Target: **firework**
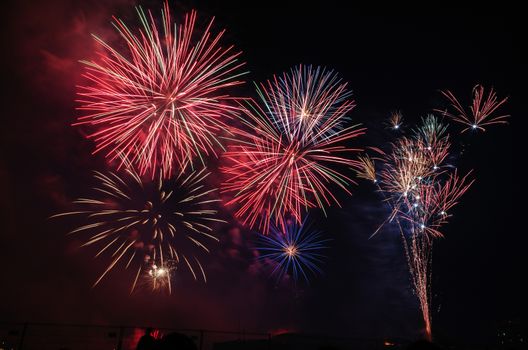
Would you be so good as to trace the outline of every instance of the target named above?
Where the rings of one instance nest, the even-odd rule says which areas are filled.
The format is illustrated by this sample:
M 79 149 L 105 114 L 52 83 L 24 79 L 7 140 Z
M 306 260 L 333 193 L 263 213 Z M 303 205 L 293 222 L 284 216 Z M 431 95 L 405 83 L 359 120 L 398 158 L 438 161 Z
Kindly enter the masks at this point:
M 485 131 L 484 125 L 485 126 L 496 124 L 507 124 L 506 118 L 510 115 L 502 115 L 496 116 L 494 115 L 498 108 L 505 103 L 508 99 L 507 97 L 499 101 L 493 88 L 491 88 L 486 98 L 484 86 L 476 85 L 473 89 L 473 98 L 469 113 L 456 98 L 450 90 L 440 92 L 450 101 L 453 112 L 436 110 L 443 113 L 454 121 L 465 125 L 467 127 L 461 131 L 474 130 L 478 129 Z
M 356 171 L 358 177 L 361 178 L 369 180 L 375 183 L 377 182 L 376 176 L 375 162 L 367 155 L 360 155 L 362 156 L 358 156 L 358 161 L 360 162 L 360 166 Z
M 125 48 L 119 51 L 95 35 L 95 39 L 103 49 L 95 61 L 82 61 L 86 66 L 85 76 L 90 85 L 78 87 L 80 110 L 85 112 L 74 125 L 85 125 L 94 130 L 87 137 L 95 141 L 96 147 L 94 153 L 105 152 L 107 157 L 112 160 L 123 158 L 133 165 L 141 175 L 151 173 L 153 179 L 157 170 L 166 178 L 189 166 L 193 167 L 193 159 L 199 158 L 204 166 L 204 157 L 217 154 L 222 148 L 218 135 L 227 128 L 226 121 L 234 116 L 237 108 L 231 103 L 232 98 L 227 94 L 228 88 L 243 83 L 236 79 L 243 74 L 239 70 L 243 64 L 238 61 L 239 52 L 234 52 L 233 47 L 221 48 L 220 43 L 224 30 L 214 36 L 211 32 L 213 19 L 204 30 L 196 27 L 196 11 L 186 15 L 183 24 L 177 26 L 172 21 L 167 1 L 161 15 L 161 23 L 155 20 L 151 12 L 138 7 L 137 12 L 143 27 L 135 32 L 121 20 L 116 18 L 113 24 L 120 36 Z
M 171 291 L 170 278 L 171 272 L 177 267 L 187 269 L 195 279 L 206 279 L 205 271 L 199 259 L 200 254 L 209 253 L 208 244 L 219 240 L 213 235 L 212 224 L 225 221 L 216 218 L 216 211 L 211 208 L 212 204 L 218 200 L 209 198 L 214 189 L 206 189 L 205 180 L 209 174 L 206 170 L 194 171 L 187 174 L 181 173 L 173 180 L 165 180 L 160 176 L 157 181 L 144 181 L 132 167 L 126 167 L 121 174 L 110 172 L 106 174 L 95 172 L 95 177 L 99 183 L 94 189 L 94 196 L 77 199 L 74 203 L 78 208 L 74 211 L 59 214 L 54 217 L 71 215 L 84 218 L 85 224 L 69 232 L 72 234 L 85 234 L 86 240 L 82 246 L 97 246 L 96 256 L 108 256 L 111 262 L 93 285 L 97 285 L 110 271 L 118 266 L 135 270 L 135 276 L 131 291 L 132 292 L 140 279 L 150 278 L 156 289 L 165 285 Z
M 400 111 L 396 111 L 392 113 L 389 119 L 389 124 L 392 129 L 397 130 L 401 127 L 403 121 L 403 117 Z
M 280 226 L 271 225 L 270 235 L 258 235 L 259 247 L 257 248 L 261 254 L 258 259 L 265 262 L 271 262 L 274 267 L 271 274 L 278 282 L 286 275 L 292 276 L 294 281 L 298 281 L 301 276 L 307 282 L 309 282 L 309 276 L 321 273 L 320 265 L 325 257 L 321 252 L 329 247 L 325 246 L 329 239 L 322 239 L 320 231 L 312 230 L 306 219 L 299 225 L 295 221 L 291 220 Z
M 414 131 L 415 137 L 414 137 L 417 141 L 422 143 L 427 150 L 431 150 L 438 147 L 439 145 L 448 140 L 448 136 L 446 133 L 447 125 L 443 123 L 435 116 L 431 114 L 422 119 L 422 125 Z
M 172 261 L 168 260 L 161 264 L 151 262 L 139 277 L 142 281 L 137 281 L 134 283 L 140 283 L 152 291 L 160 291 L 167 290 L 170 294 L 172 290 L 171 280 L 176 266 Z
M 434 238 L 443 237 L 443 234 L 439 230 L 447 221 L 449 215 L 447 211 L 457 204 L 458 199 L 468 190 L 474 180 L 469 180 L 469 173 L 460 178 L 455 170 L 454 174 L 449 174 L 446 180 L 441 181 L 437 179 L 428 178 L 407 196 L 406 200 L 402 201 L 403 205 L 397 205 L 398 218 L 409 221 L 414 227 L 418 227 L 423 235 L 428 235 Z
M 379 173 L 375 171 L 373 162 L 368 156 L 362 157 L 362 168 L 359 172 L 360 176 L 374 181 L 391 209 L 391 213 L 384 223 L 395 222 L 399 229 L 403 242 L 414 289 L 419 300 L 427 337 L 431 339 L 431 317 L 429 309 L 430 289 L 430 269 L 434 239 L 444 236 L 439 229 L 448 222 L 449 212 L 458 202 L 460 198 L 469 188 L 473 182 L 468 175 L 460 177 L 456 169 L 452 172 L 443 164 L 449 152 L 450 144 L 445 125 L 432 115 L 422 119 L 422 126 L 414 131 L 412 137 L 403 136 L 391 144 L 391 151 L 387 153 L 379 151 L 378 163 Z
M 354 182 L 342 172 L 340 168 L 359 168 L 359 162 L 344 156 L 359 150 L 348 147 L 344 143 L 362 134 L 365 130 L 354 125 L 347 126 L 347 114 L 355 106 L 345 85 L 333 72 L 320 67 L 298 66 L 290 72 L 260 85 L 257 89 L 263 106 L 248 101 L 243 108 L 244 112 L 240 119 L 244 127 L 234 129 L 235 138 L 225 154 L 226 164 L 221 170 L 228 176 L 223 186 L 223 191 L 231 194 L 233 198 L 229 200 L 228 205 L 239 205 L 235 215 L 251 227 L 257 226 L 266 234 L 273 217 L 275 226 L 284 223 L 287 218 L 292 218 L 300 224 L 303 211 L 313 207 L 324 208 L 334 203 L 340 204 L 329 186 L 334 185 L 350 194 L 349 185 Z

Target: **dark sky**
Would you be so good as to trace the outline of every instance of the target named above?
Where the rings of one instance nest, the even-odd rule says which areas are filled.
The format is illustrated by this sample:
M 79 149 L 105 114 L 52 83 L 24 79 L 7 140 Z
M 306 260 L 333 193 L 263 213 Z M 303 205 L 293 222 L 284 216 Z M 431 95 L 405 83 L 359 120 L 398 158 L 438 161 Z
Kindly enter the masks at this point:
M 92 156 L 93 144 L 83 138 L 81 131 L 70 126 L 75 117 L 75 84 L 81 82 L 79 59 L 92 57 L 91 31 L 111 39 L 110 15 L 115 14 L 136 24 L 131 0 L 115 0 L 111 2 L 50 0 L 18 2 L 9 6 L 3 22 L 4 60 L 0 167 L 1 248 L 0 321 L 24 321 L 117 324 L 152 324 L 172 327 L 263 330 L 282 329 L 365 337 L 394 336 L 412 338 L 418 335 L 421 325 L 417 302 L 412 295 L 400 238 L 388 228 L 371 240 L 367 239 L 387 214 L 370 184 L 360 181 L 353 197 L 340 196 L 344 207 L 330 209 L 327 219 L 315 211 L 317 226 L 333 239 L 324 274 L 308 286 L 274 285 L 252 260 L 251 234 L 238 230 L 234 221 L 219 230 L 222 241 L 209 258 L 208 285 L 181 281 L 172 296 L 128 295 L 129 276 L 115 274 L 97 289 L 89 289 L 103 265 L 92 257 L 94 251 L 78 249 L 80 240 L 64 236 L 72 227 L 72 221 L 49 221 L 49 215 L 68 209 L 68 202 L 87 191 L 93 183 L 89 171 L 105 167 L 102 156 Z M 446 106 L 437 90 L 448 88 L 467 99 L 475 83 L 495 87 L 500 96 L 511 96 L 504 111 L 512 115 L 509 126 L 493 126 L 486 133 L 458 135 L 458 126 L 450 126 L 457 152 L 454 162 L 463 172 L 473 169 L 477 180 L 455 211 L 453 219 L 444 229 L 445 237 L 435 245 L 433 269 L 433 326 L 436 336 L 457 341 L 493 341 L 498 322 L 513 318 L 526 319 L 526 288 L 520 285 L 525 272 L 525 249 L 527 240 L 514 215 L 513 187 L 519 187 L 519 179 L 513 177 L 513 131 L 520 126 L 522 95 L 515 81 L 524 68 L 520 63 L 519 44 L 514 39 L 518 25 L 512 16 L 500 12 L 484 15 L 458 11 L 437 13 L 434 8 L 420 14 L 364 12 L 327 1 L 308 5 L 279 2 L 183 1 L 172 4 L 182 13 L 195 7 L 203 19 L 215 15 L 217 28 L 228 28 L 226 40 L 241 49 L 249 70 L 248 81 L 260 81 L 300 63 L 322 65 L 335 69 L 350 85 L 358 106 L 349 116 L 369 129 L 358 143 L 367 146 L 385 146 L 391 135 L 381 124 L 392 110 L 401 110 L 410 126 L 434 108 Z M 140 3 L 157 11 L 162 2 L 150 1 Z M 249 83 L 243 88 L 244 94 L 254 94 Z

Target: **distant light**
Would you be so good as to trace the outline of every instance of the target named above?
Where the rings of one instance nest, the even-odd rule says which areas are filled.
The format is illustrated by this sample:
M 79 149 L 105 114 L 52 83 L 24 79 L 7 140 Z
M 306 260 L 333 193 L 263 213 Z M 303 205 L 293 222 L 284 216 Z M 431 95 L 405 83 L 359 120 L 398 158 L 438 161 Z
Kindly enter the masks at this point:
M 433 147 L 429 146 L 428 145 L 427 150 L 431 150 L 432 148 Z
M 437 164 L 436 166 L 435 164 L 433 167 L 433 170 L 437 170 L 438 168 Z
M 472 127 L 472 129 L 477 129 L 478 125 L 477 124 L 473 124 Z
M 414 203 L 413 205 L 415 208 L 418 207 L 419 204 L 418 203 Z
M 440 213 L 441 215 L 445 215 L 448 214 L 444 211 L 441 211 Z
M 421 198 L 418 194 L 417 196 L 416 194 L 415 199 L 417 199 L 417 200 Z
M 395 125 L 394 128 L 395 129 L 399 129 L 399 125 Z
M 420 227 L 422 230 L 426 227 L 425 226 L 424 224 L 421 224 Z

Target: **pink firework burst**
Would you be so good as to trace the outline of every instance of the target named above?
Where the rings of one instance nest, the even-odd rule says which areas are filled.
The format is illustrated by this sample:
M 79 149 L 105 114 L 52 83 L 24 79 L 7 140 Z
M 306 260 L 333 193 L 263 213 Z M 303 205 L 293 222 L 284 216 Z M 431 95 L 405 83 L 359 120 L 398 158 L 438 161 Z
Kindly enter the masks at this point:
M 346 86 L 336 74 L 319 67 L 299 66 L 284 74 L 262 84 L 257 89 L 262 105 L 247 102 L 244 106 L 241 120 L 243 128 L 234 129 L 233 133 L 237 136 L 225 154 L 227 165 L 221 169 L 228 176 L 223 186 L 223 192 L 231 194 L 229 205 L 235 204 L 239 206 L 235 216 L 251 227 L 258 226 L 264 233 L 268 232 L 272 216 L 276 226 L 290 217 L 300 223 L 302 220 L 302 212 L 309 208 L 317 207 L 323 209 L 333 203 L 339 204 L 337 197 L 330 187 L 335 185 L 350 194 L 349 186 L 353 181 L 339 169 L 349 167 L 359 168 L 359 162 L 344 156 L 358 150 L 347 146 L 345 142 L 363 134 L 365 129 L 353 125 L 347 126 L 346 114 L 353 109 L 354 103 Z
M 95 61 L 82 61 L 86 66 L 85 76 L 90 84 L 79 87 L 79 110 L 87 112 L 73 125 L 87 125 L 92 130 L 88 137 L 96 142 L 95 153 L 104 151 L 110 160 L 119 160 L 122 156 L 136 168 L 141 175 L 158 171 L 165 177 L 170 177 L 174 172 L 192 165 L 193 159 L 199 158 L 204 164 L 204 157 L 217 154 L 218 150 L 223 148 L 217 136 L 227 128 L 226 122 L 237 113 L 237 108 L 226 91 L 230 87 L 244 83 L 236 79 L 244 73 L 239 70 L 245 64 L 238 61 L 240 52 L 234 52 L 232 45 L 223 49 L 220 45 L 224 30 L 215 35 L 210 32 L 214 19 L 210 21 L 205 30 L 196 30 L 196 11 L 186 15 L 182 25 L 173 24 L 167 1 L 162 12 L 161 23 L 156 20 L 150 11 L 144 12 L 140 6 L 136 9 L 143 27 L 135 31 L 128 28 L 123 21 L 114 17 L 114 25 L 124 45 L 120 44 L 121 50 L 116 49 L 95 35 L 95 39 L 103 48 Z
M 473 89 L 473 97 L 469 113 L 456 98 L 450 90 L 440 92 L 450 101 L 453 112 L 439 110 L 435 110 L 443 113 L 454 121 L 465 125 L 467 127 L 461 131 L 463 132 L 469 130 L 480 130 L 485 131 L 485 126 L 496 124 L 504 124 L 508 123 L 505 119 L 509 117 L 509 115 L 494 115 L 498 108 L 505 103 L 508 99 L 507 97 L 499 101 L 493 88 L 491 88 L 486 98 L 484 86 L 476 85 Z

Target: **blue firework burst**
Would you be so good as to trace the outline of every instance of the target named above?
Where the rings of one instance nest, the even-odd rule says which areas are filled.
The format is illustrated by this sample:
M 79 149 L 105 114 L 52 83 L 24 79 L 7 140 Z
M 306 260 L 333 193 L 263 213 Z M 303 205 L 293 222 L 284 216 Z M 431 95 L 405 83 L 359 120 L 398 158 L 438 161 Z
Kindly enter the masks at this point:
M 265 235 L 259 234 L 257 250 L 261 253 L 258 259 L 262 261 L 270 262 L 274 266 L 271 275 L 276 277 L 278 282 L 286 275 L 291 275 L 296 282 L 301 276 L 308 283 L 310 276 L 322 273 L 320 266 L 326 257 L 322 252 L 328 248 L 327 243 L 331 239 L 323 239 L 321 232 L 312 228 L 306 217 L 300 225 L 293 220 L 289 220 L 283 225 L 277 226 L 271 225 L 269 235 Z

